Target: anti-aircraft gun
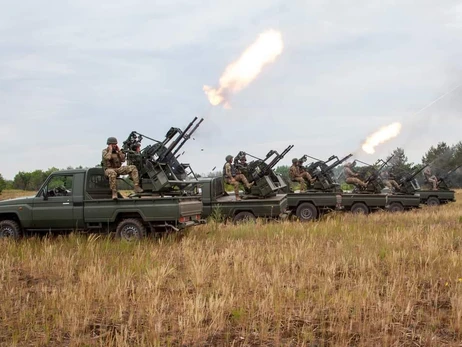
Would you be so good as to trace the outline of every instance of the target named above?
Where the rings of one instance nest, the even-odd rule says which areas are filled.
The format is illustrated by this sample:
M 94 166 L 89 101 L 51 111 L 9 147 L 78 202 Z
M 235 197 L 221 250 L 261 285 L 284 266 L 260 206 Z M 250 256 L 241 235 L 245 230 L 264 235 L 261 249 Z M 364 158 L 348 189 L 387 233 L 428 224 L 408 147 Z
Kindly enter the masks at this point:
M 462 164 L 460 164 L 447 172 L 446 174 L 439 176 L 437 176 L 437 186 L 439 190 L 444 190 L 449 191 L 450 189 L 446 181 L 447 178 L 454 172 L 461 167 L 462 167 Z
M 237 168 L 247 179 L 249 183 L 254 182 L 253 186 L 249 189 L 245 191 L 246 194 L 244 198 L 255 197 L 264 198 L 276 195 L 280 189 L 286 187 L 286 184 L 282 178 L 274 173 L 273 169 L 276 165 L 295 145 L 289 145 L 284 151 L 279 154 L 276 150 L 270 150 L 263 160 L 243 151 L 239 152 L 236 158 L 240 158 L 246 155 L 256 159 L 244 166 L 237 166 Z
M 195 117 L 183 131 L 178 128 L 172 127 L 167 132 L 163 141 L 159 141 L 134 131 L 131 132 L 127 139 L 123 143 L 122 151 L 126 154 L 127 163 L 136 166 L 139 173 L 140 183 L 146 194 L 155 193 L 162 195 L 195 195 L 197 191 L 195 188 L 199 183 L 195 174 L 189 164 L 181 163 L 178 160 L 180 150 L 203 121 L 202 118 L 196 125 L 197 117 Z M 151 140 L 156 143 L 146 146 L 138 152 L 135 148 L 139 145 L 144 138 Z
M 360 193 L 379 194 L 386 187 L 382 180 L 381 175 L 382 170 L 385 168 L 393 157 L 392 155 L 388 160 L 385 161 L 381 159 L 378 160 L 372 165 L 366 163 L 356 159 L 354 163 L 358 162 L 366 165 L 357 169 L 358 177 L 360 179 L 367 184 L 367 187 L 362 187 L 358 186 L 352 191 Z
M 333 169 L 341 164 L 354 155 L 350 154 L 340 159 L 337 156 L 333 155 L 325 161 L 316 158 L 305 154 L 298 160 L 302 164 L 307 161 L 307 157 L 316 160 L 307 166 L 301 165 L 301 169 L 307 171 L 315 180 L 312 185 L 312 189 L 315 190 L 327 192 L 340 192 L 342 191 L 333 173 Z

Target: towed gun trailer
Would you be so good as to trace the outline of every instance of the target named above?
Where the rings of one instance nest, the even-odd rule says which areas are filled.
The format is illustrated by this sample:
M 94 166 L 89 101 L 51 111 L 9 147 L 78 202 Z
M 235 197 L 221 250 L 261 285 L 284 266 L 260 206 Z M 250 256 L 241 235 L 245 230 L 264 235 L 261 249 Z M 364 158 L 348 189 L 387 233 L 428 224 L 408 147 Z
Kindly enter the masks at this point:
M 326 162 L 312 157 L 309 157 L 317 160 L 305 168 L 314 177 L 320 177 L 314 183 L 311 189 L 326 192 L 331 191 L 341 195 L 341 205 L 342 209 L 356 213 L 360 213 L 367 214 L 373 211 L 384 209 L 389 211 L 396 212 L 419 207 L 419 200 L 412 195 L 407 195 L 385 194 L 381 192 L 384 187 L 379 174 L 383 166 L 378 168 L 375 166 L 369 165 L 359 172 L 360 179 L 367 183 L 367 188 L 356 188 L 350 193 L 343 191 L 337 181 L 332 172 L 333 168 L 348 160 L 352 155 L 351 153 L 340 160 L 334 155 L 330 157 Z M 329 165 L 334 159 L 335 161 Z
M 91 230 L 103 232 L 115 232 L 116 236 L 128 240 L 142 239 L 149 232 L 178 231 L 201 223 L 202 204 L 201 197 L 196 188 L 198 181 L 193 178 L 186 179 L 188 165 L 179 163 L 174 155 L 189 138 L 192 132 L 187 132 L 197 119 L 196 117 L 184 131 L 171 127 L 163 142 L 157 141 L 154 146 L 148 146 L 135 158 L 133 153 L 129 154 L 135 132 L 131 133 L 123 148 L 131 162 L 135 159 L 139 160 L 137 166 L 140 173 L 140 182 L 145 192 L 141 194 L 134 194 L 125 199 L 119 192 L 119 199 L 113 201 L 108 179 L 101 167 L 53 172 L 45 181 L 35 196 L 0 201 L 0 237 L 19 238 L 24 231 L 46 231 Z M 133 186 L 128 180 L 118 177 L 118 185 Z M 177 138 L 167 147 L 166 146 L 177 134 Z M 136 137 L 136 141 L 141 141 L 141 137 Z
M 342 202 L 341 187 L 337 184 L 333 175 L 333 169 L 348 159 L 351 155 L 341 159 L 335 156 L 331 156 L 326 162 L 309 156 L 305 154 L 298 161 L 302 163 L 306 162 L 309 157 L 316 161 L 305 167 L 303 165 L 300 170 L 307 171 L 315 180 L 313 184 L 307 183 L 309 185 L 307 191 L 301 192 L 295 192 L 288 184 L 283 191 L 287 193 L 289 210 L 297 216 L 299 220 L 304 222 L 314 220 L 329 212 L 343 209 Z
M 250 189 L 244 188 L 241 200 L 235 200 L 233 196 L 228 193 L 225 188 L 223 177 L 205 178 L 198 178 L 201 183 L 203 210 L 203 216 L 207 217 L 218 214 L 223 219 L 230 219 L 235 223 L 243 221 L 256 220 L 257 218 L 270 219 L 284 219 L 288 217 L 290 213 L 288 209 L 288 200 L 285 194 L 278 193 L 286 184 L 281 177 L 275 174 L 273 170 L 274 166 L 292 149 L 293 145 L 289 145 L 281 154 L 273 150 L 269 151 L 264 159 L 260 159 L 242 151 L 241 150 L 235 158 L 235 168 L 246 177 L 249 183 L 254 183 Z M 237 161 L 247 155 L 256 159 L 248 163 L 240 163 Z
M 437 177 L 437 190 L 431 190 L 431 183 L 425 182 L 424 188 L 423 190 L 415 177 L 424 170 L 427 166 L 416 168 L 411 172 L 400 177 L 396 175 L 394 176 L 400 185 L 401 191 L 406 194 L 413 194 L 419 197 L 421 203 L 430 206 L 438 206 L 438 205 L 456 201 L 454 190 L 450 190 L 446 182 L 447 177 L 456 170 L 462 166 L 462 165 L 459 165 L 442 176 Z

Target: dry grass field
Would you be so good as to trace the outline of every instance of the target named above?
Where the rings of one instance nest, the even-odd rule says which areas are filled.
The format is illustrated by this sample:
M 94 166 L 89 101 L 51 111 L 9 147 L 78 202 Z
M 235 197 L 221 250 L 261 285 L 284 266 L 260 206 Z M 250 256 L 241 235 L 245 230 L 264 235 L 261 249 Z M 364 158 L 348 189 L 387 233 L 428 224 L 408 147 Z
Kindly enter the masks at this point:
M 42 345 L 47 346 L 224 346 L 462 346 L 462 192 L 457 192 L 458 203 L 399 214 L 381 212 L 366 216 L 337 213 L 329 215 L 319 222 L 307 223 L 290 222 L 235 226 L 210 223 L 190 230 L 187 234 L 133 243 L 120 242 L 103 235 L 70 235 L 51 237 L 31 237 L 18 241 L 0 240 L 0 344 L 6 346 Z

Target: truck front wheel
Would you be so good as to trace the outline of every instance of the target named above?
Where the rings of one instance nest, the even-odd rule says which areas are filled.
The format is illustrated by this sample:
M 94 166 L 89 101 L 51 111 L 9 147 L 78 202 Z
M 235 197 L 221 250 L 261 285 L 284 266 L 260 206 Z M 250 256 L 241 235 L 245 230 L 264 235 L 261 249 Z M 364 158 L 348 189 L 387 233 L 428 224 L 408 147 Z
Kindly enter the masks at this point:
M 133 241 L 143 239 L 146 235 L 146 229 L 142 222 L 138 219 L 128 218 L 129 219 L 124 219 L 118 223 L 116 230 L 116 236 L 127 241 Z
M 16 222 L 12 220 L 2 220 L 4 221 L 0 221 L 0 238 L 4 238 L 19 239 L 21 235 L 21 229 L 20 225 Z
M 318 213 L 317 208 L 312 204 L 307 202 L 299 205 L 296 211 L 296 214 L 299 219 L 304 222 L 316 219 L 318 215 Z

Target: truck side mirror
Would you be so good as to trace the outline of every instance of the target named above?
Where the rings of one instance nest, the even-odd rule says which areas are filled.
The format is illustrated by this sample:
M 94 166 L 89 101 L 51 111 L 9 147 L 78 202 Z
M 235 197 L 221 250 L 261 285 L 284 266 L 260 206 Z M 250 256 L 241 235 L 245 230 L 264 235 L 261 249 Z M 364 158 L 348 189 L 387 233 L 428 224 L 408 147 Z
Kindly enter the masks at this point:
M 48 200 L 47 190 L 45 189 L 42 190 L 42 195 L 44 200 Z

